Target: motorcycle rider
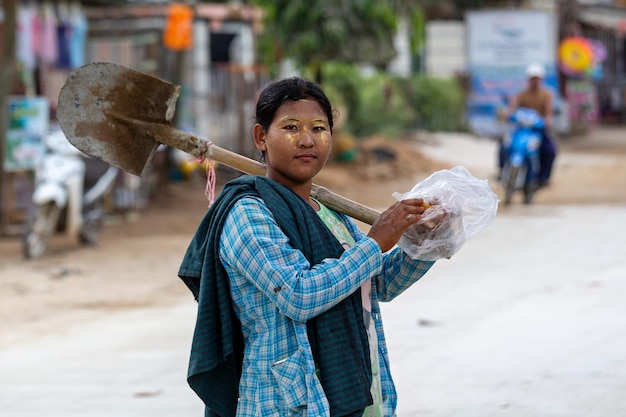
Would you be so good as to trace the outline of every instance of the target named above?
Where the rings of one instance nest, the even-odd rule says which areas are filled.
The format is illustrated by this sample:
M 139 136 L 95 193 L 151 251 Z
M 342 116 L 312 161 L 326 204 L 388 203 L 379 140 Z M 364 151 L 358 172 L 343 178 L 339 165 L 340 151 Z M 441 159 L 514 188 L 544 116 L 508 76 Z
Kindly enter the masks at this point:
M 540 148 L 540 158 L 539 187 L 548 186 L 554 160 L 556 156 L 557 149 L 550 132 L 552 130 L 553 120 L 552 113 L 553 97 L 551 92 L 546 88 L 542 86 L 542 82 L 545 76 L 545 70 L 544 66 L 538 63 L 533 63 L 528 66 L 526 71 L 527 79 L 527 87 L 514 96 L 509 105 L 506 114 L 511 115 L 518 107 L 523 107 L 532 109 L 538 112 L 543 118 L 545 122 L 545 127 L 542 133 L 542 140 Z M 503 143 L 501 141 L 499 156 L 499 167 L 501 171 L 504 164 L 505 152 Z

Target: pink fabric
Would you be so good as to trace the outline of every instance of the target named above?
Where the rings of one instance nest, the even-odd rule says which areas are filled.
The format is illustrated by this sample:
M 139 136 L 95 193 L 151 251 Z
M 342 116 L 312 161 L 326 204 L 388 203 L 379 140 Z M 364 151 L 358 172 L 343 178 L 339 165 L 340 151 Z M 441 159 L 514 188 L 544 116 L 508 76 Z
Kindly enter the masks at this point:
M 216 180 L 215 163 L 213 160 L 209 159 L 202 162 L 206 162 L 207 184 L 205 190 L 205 194 L 209 202 L 209 206 L 211 206 L 215 199 Z
M 58 57 L 58 51 L 57 32 L 56 28 L 57 24 L 53 10 L 47 9 L 43 13 L 42 19 L 41 40 L 41 50 L 40 57 L 45 64 L 56 64 Z M 48 5 L 43 7 L 49 7 Z
M 372 281 L 368 280 L 361 285 L 361 289 L 362 303 L 364 309 L 370 313 L 372 309 L 371 304 L 371 282 Z
M 43 48 L 41 44 L 42 42 L 42 28 L 43 24 L 41 15 L 38 9 L 33 9 L 32 24 L 32 38 L 33 50 L 36 57 L 40 57 L 41 52 Z
M 196 162 L 201 164 L 205 166 L 206 171 L 207 181 L 205 189 L 205 195 L 209 202 L 209 206 L 211 206 L 215 200 L 216 182 L 215 161 L 202 157 L 197 159 L 189 162 L 193 163 Z M 211 146 L 213 143 L 208 140 L 207 146 Z

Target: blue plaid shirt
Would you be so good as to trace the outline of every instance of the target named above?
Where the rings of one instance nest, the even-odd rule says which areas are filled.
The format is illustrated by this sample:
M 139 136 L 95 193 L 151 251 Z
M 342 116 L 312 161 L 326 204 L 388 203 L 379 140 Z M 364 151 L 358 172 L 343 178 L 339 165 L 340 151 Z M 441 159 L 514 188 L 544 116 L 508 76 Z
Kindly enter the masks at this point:
M 239 389 L 237 416 L 278 416 L 329 416 L 329 407 L 321 385 L 315 374 L 315 366 L 308 341 L 306 321 L 327 310 L 357 290 L 365 280 L 372 279 L 372 314 L 377 330 L 385 416 L 394 416 L 397 400 L 396 392 L 389 370 L 387 351 L 378 301 L 390 301 L 409 287 L 427 272 L 434 263 L 412 260 L 398 248 L 384 255 L 375 241 L 365 236 L 347 216 L 339 215 L 357 243 L 345 252 L 340 259 L 327 259 L 317 265 L 311 265 L 300 251 L 293 249 L 262 200 L 254 197 L 246 197 L 238 201 L 228 215 L 220 241 L 220 259 L 228 274 L 235 311 L 240 321 L 245 341 L 243 369 Z

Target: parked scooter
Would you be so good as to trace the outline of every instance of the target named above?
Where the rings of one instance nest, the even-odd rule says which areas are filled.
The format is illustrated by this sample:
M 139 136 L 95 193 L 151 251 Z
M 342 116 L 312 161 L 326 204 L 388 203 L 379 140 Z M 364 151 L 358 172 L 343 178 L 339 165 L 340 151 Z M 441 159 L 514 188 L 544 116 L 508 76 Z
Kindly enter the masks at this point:
M 522 191 L 524 195 L 524 204 L 531 204 L 538 187 L 538 178 L 540 167 L 540 149 L 545 121 L 536 111 L 528 108 L 517 108 L 509 118 L 510 126 L 503 139 L 502 154 L 504 163 L 502 168 L 500 180 L 505 189 L 504 203 L 508 205 L 517 191 Z
M 44 138 L 46 152 L 35 170 L 35 181 L 32 199 L 33 204 L 26 219 L 23 238 L 23 253 L 26 258 L 38 258 L 44 253 L 49 242 L 55 233 L 64 233 L 69 236 L 76 236 L 82 244 L 95 244 L 100 234 L 104 216 L 104 196 L 114 187 L 119 170 L 102 161 L 87 157 L 70 143 L 61 130 L 55 130 Z

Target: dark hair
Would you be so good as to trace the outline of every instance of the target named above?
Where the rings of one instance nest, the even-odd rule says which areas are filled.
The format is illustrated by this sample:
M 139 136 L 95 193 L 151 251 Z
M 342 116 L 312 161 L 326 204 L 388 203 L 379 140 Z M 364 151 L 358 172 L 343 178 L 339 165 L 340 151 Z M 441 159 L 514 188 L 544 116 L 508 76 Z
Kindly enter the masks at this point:
M 287 100 L 296 101 L 309 98 L 315 99 L 319 103 L 326 115 L 328 120 L 330 131 L 332 134 L 333 120 L 333 112 L 330 101 L 319 85 L 309 80 L 298 77 L 292 77 L 269 83 L 261 93 L 257 102 L 255 120 L 267 131 L 274 118 L 276 113 L 281 105 Z

